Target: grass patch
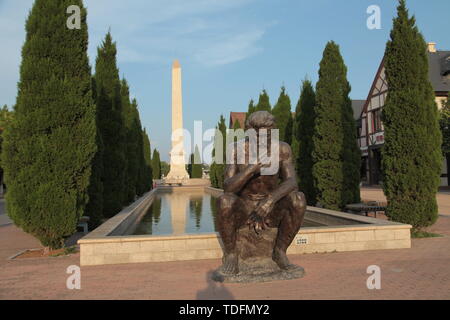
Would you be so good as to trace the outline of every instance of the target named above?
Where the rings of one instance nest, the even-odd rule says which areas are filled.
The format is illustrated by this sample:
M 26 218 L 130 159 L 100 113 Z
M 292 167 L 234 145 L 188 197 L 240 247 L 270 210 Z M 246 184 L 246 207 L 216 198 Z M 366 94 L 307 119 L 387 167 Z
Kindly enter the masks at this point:
M 69 255 L 77 252 L 77 248 L 76 246 L 73 246 L 69 247 L 64 247 L 62 251 L 55 254 L 51 255 L 52 257 L 56 257 L 60 256 Z
M 428 238 L 443 237 L 443 235 L 430 232 L 424 231 L 414 231 L 411 233 L 411 237 L 414 238 Z

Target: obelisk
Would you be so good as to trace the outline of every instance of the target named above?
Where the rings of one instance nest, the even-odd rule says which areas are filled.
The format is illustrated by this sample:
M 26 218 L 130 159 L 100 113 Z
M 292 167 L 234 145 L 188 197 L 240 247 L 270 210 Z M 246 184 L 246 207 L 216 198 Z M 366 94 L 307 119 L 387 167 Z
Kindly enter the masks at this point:
M 182 92 L 181 69 L 179 62 L 175 60 L 172 67 L 172 149 L 170 153 L 170 170 L 165 180 L 166 183 L 174 183 L 183 184 L 190 178 L 185 167 L 184 138 L 183 132 L 182 97 Z

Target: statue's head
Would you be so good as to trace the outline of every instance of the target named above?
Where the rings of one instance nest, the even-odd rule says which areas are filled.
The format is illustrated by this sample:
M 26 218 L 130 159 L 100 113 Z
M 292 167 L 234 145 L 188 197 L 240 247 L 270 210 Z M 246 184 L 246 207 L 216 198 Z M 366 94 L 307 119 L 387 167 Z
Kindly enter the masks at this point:
M 273 115 L 266 111 L 257 111 L 253 113 L 246 119 L 245 126 L 246 130 L 250 129 L 254 129 L 257 131 L 260 129 L 266 129 L 270 131 L 270 129 L 276 129 L 276 123 L 275 119 Z

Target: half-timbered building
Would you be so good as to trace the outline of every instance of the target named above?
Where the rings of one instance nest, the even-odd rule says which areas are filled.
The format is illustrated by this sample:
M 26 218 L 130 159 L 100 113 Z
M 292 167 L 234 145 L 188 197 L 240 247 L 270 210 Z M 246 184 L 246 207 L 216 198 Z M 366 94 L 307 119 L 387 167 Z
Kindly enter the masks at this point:
M 362 160 L 361 177 L 363 182 L 372 185 L 378 185 L 382 182 L 381 167 L 381 149 L 384 144 L 384 127 L 381 118 L 382 109 L 385 103 L 388 92 L 388 86 L 386 79 L 384 63 L 384 58 L 378 69 L 358 121 L 358 143 L 360 147 L 362 155 Z M 437 51 L 435 43 L 429 43 L 427 52 L 429 63 L 429 77 L 434 89 L 437 107 L 441 109 L 446 100 L 450 89 L 450 51 Z M 449 186 L 448 170 L 450 166 L 448 155 L 444 160 L 441 178 L 441 186 Z

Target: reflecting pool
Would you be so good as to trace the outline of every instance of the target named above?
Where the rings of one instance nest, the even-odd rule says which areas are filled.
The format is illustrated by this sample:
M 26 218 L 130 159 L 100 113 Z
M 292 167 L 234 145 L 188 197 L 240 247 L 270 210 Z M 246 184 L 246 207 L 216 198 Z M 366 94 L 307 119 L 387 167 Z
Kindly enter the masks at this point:
M 193 234 L 216 232 L 216 197 L 202 189 L 197 190 L 193 189 L 185 190 L 174 188 L 170 190 L 159 190 L 148 210 L 137 225 L 132 235 L 170 235 Z M 324 226 L 322 224 L 305 219 L 302 227 L 307 227 Z

